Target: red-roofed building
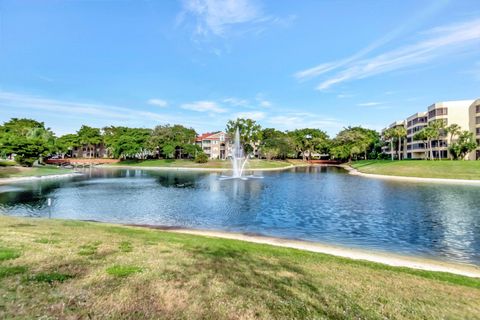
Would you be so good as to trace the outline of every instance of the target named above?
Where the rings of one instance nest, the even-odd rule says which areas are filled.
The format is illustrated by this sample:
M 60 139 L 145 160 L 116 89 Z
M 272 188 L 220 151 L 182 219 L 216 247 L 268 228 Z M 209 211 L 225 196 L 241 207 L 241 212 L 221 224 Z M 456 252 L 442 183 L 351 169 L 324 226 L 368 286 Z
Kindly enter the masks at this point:
M 227 134 L 223 132 L 216 132 L 212 133 L 204 133 L 198 136 L 196 140 L 196 144 L 200 146 L 210 159 L 226 159 L 231 156 L 231 151 L 232 147 L 229 138 Z

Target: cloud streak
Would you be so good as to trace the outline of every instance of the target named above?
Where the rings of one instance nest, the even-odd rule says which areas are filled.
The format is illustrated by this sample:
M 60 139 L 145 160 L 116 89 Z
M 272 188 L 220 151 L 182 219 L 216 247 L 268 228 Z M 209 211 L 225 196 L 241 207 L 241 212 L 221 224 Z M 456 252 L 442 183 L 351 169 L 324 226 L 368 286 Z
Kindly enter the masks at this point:
M 313 68 L 298 72 L 294 75 L 299 79 L 306 79 L 326 74 L 330 74 L 330 76 L 324 79 L 316 88 L 318 90 L 325 90 L 335 85 L 343 82 L 361 79 L 402 69 L 429 62 L 436 59 L 455 53 L 466 51 L 480 42 L 480 19 L 476 19 L 465 22 L 434 28 L 420 34 L 422 39 L 413 44 L 402 46 L 369 58 L 363 58 L 365 52 L 372 51 L 368 49 L 347 59 L 336 62 L 325 63 Z
M 160 99 L 149 99 L 147 102 L 148 104 L 160 107 L 166 107 L 168 104 L 168 102 L 164 100 Z
M 219 113 L 223 113 L 227 112 L 227 110 L 219 106 L 216 102 L 212 101 L 198 101 L 191 103 L 187 103 L 180 106 L 182 109 L 194 111 L 199 112 L 208 112 Z

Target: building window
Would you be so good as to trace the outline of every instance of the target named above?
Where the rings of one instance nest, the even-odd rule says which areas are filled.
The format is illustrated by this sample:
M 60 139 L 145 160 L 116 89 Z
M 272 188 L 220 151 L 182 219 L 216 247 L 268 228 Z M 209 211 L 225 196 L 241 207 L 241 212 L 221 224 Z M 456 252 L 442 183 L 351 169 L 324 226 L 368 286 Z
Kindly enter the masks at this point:
M 480 113 L 480 105 L 477 105 L 476 108 L 476 113 Z
M 446 108 L 439 108 L 437 109 L 436 109 L 429 111 L 428 116 L 428 118 L 432 118 L 438 116 L 447 115 L 448 113 L 448 109 Z
M 480 124 L 480 116 L 477 116 L 476 119 L 476 124 Z
M 476 135 L 480 135 L 480 128 L 476 128 Z

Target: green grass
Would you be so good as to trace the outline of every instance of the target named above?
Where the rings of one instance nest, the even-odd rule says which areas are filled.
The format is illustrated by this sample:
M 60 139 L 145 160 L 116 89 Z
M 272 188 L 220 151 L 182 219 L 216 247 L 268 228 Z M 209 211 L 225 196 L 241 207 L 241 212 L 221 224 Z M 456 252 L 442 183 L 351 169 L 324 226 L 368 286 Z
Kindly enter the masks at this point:
M 15 166 L 16 164 L 16 162 L 9 160 L 0 160 L 0 167 L 4 167 Z
M 480 280 L 451 274 L 392 267 L 364 261 L 357 261 L 304 251 L 238 241 L 172 233 L 162 231 L 97 223 L 73 221 L 30 219 L 0 216 L 0 239 L 2 248 L 21 248 L 21 256 L 0 262 L 0 318 L 44 318 L 153 319 L 474 319 L 480 319 Z M 47 239 L 53 232 L 62 245 L 46 245 L 34 239 Z M 78 254 L 80 247 L 96 256 Z M 30 224 L 28 228 L 18 226 Z
M 422 160 L 404 160 L 400 161 L 380 160 L 369 160 L 365 161 L 356 161 L 351 164 L 352 167 L 364 173 L 385 175 L 428 178 L 464 179 L 469 180 L 480 180 L 480 161 L 466 161 L 438 160 L 434 161 Z
M 10 248 L 0 247 L 0 261 L 15 259 L 19 257 L 21 255 L 19 251 L 15 249 Z
M 142 268 L 136 266 L 122 265 L 116 265 L 106 269 L 106 272 L 110 275 L 117 277 L 126 277 L 133 274 L 142 272 Z
M 58 168 L 54 166 L 34 167 L 30 168 L 14 166 L 10 166 L 4 167 L 0 166 L 0 178 L 12 178 L 23 177 L 42 176 L 55 175 L 71 173 L 74 171 L 68 169 Z
M 203 168 L 218 169 L 231 168 L 231 163 L 227 160 L 210 160 L 206 163 L 197 163 L 191 160 L 177 159 L 158 159 L 156 160 L 142 160 L 144 161 L 130 160 L 124 161 L 111 165 L 114 166 L 125 166 L 148 167 L 169 167 L 192 168 Z M 270 160 L 272 161 L 264 160 L 253 159 L 248 162 L 249 168 L 254 169 L 262 169 L 281 168 L 288 167 L 292 165 L 290 162 L 278 160 Z

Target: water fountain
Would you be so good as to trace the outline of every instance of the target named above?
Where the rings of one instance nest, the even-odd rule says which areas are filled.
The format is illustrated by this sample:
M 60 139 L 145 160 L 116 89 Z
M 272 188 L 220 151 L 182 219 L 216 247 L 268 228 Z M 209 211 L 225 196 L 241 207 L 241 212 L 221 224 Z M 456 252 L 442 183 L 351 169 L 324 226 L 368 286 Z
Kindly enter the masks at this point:
M 247 180 L 250 178 L 263 178 L 262 176 L 248 175 L 244 175 L 244 171 L 246 166 L 248 162 L 248 156 L 245 155 L 240 141 L 240 132 L 238 128 L 235 133 L 234 142 L 232 150 L 231 160 L 232 166 L 232 176 L 225 176 L 223 175 L 219 178 L 222 180 L 236 179 Z

